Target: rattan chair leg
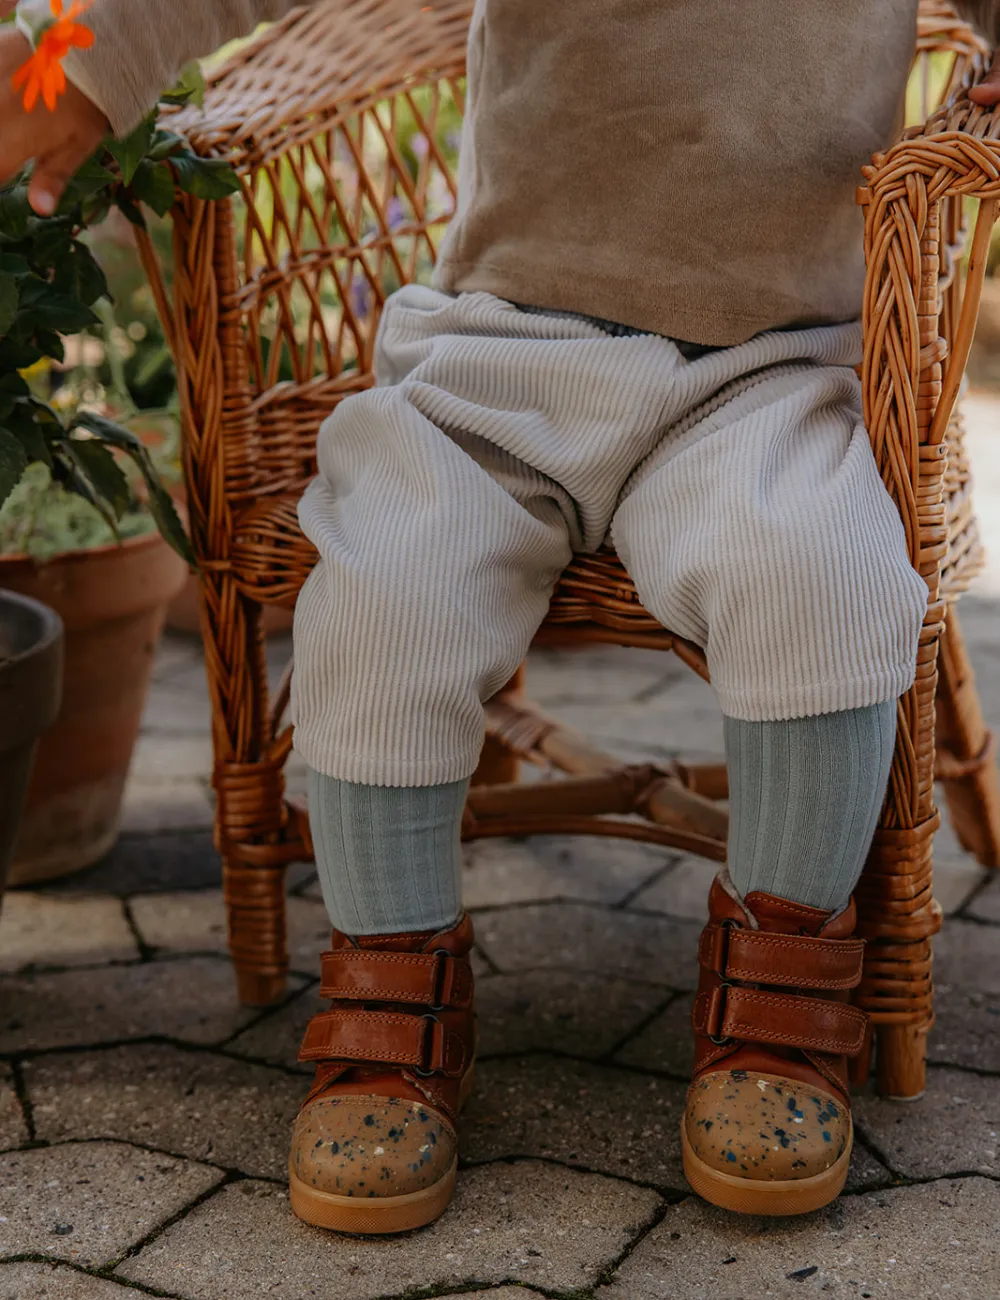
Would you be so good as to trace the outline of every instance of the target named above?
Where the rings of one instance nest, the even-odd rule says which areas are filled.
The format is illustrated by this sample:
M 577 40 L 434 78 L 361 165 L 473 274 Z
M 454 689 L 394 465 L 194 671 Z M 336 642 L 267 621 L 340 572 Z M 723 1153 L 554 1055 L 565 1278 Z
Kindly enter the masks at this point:
M 883 1025 L 878 1028 L 875 1067 L 876 1091 L 884 1098 L 899 1101 L 917 1101 L 926 1089 L 926 1052 L 927 1028 L 911 1025 Z
M 972 853 L 983 866 L 1000 867 L 1000 774 L 997 767 L 995 739 L 984 723 L 974 675 L 965 647 L 955 607 L 951 606 L 947 615 L 940 649 L 937 712 L 937 776 L 942 785 L 952 825 L 963 848 Z
M 285 992 L 288 961 L 286 948 L 285 869 L 283 865 L 275 868 L 249 866 L 234 858 L 223 858 L 223 884 L 227 917 L 228 940 L 240 1002 L 248 1006 L 268 1006 L 279 1000 Z

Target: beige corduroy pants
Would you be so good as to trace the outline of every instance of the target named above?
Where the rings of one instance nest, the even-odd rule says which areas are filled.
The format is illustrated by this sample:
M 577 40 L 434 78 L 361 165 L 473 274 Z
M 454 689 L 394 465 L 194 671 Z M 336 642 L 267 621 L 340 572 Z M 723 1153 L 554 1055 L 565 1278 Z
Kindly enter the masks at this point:
M 481 702 L 505 684 L 523 658 L 571 552 L 594 550 L 610 534 L 646 608 L 670 629 L 705 647 L 714 687 L 726 715 L 749 720 L 776 720 L 862 707 L 895 697 L 911 684 L 927 589 L 908 561 L 901 522 L 879 478 L 861 418 L 857 363 L 861 340 L 858 324 L 775 332 L 688 361 L 673 341 L 653 335 L 616 336 L 585 318 L 525 311 L 487 294 L 448 295 L 411 285 L 386 304 L 376 345 L 377 387 L 344 401 L 319 431 L 318 474 L 301 501 L 300 522 L 321 555 L 296 610 L 294 703 L 297 749 L 311 767 L 336 779 L 380 785 L 426 785 L 462 779 L 475 769 L 483 735 Z

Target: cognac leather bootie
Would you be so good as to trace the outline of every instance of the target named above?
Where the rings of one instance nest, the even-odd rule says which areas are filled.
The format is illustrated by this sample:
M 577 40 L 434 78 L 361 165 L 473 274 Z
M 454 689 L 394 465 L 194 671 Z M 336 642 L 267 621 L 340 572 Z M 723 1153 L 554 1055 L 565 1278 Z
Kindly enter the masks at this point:
M 867 1024 L 866 1013 L 847 1004 L 848 993 L 861 979 L 863 941 L 854 939 L 855 913 L 853 901 L 837 915 L 754 891 L 741 902 L 724 871 L 712 883 L 708 921 L 699 944 L 700 980 L 693 1015 L 697 1058 L 682 1123 L 683 1161 L 689 1183 L 700 1196 L 725 1209 L 768 1216 L 810 1212 L 832 1201 L 845 1185 L 853 1138 L 846 1059 L 861 1052 Z
M 312 1017 L 298 1057 L 316 1064 L 316 1078 L 295 1122 L 289 1165 L 291 1206 L 296 1216 L 313 1225 L 353 1233 L 395 1233 L 422 1226 L 438 1218 L 453 1197 L 457 1166 L 457 1115 L 472 1086 L 474 1051 L 473 976 L 468 956 L 473 942 L 472 922 L 465 915 L 450 929 L 441 933 L 351 938 L 334 930 L 332 949 L 322 955 L 321 995 L 333 999 L 330 1009 Z

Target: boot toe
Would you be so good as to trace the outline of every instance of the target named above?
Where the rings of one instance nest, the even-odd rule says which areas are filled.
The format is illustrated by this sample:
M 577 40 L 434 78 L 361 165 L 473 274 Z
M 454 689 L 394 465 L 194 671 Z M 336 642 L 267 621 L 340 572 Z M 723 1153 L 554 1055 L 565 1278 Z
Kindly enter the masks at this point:
M 369 1198 L 404 1196 L 433 1186 L 449 1174 L 457 1154 L 457 1135 L 441 1114 L 429 1106 L 407 1100 L 369 1096 L 337 1096 L 317 1099 L 301 1111 L 292 1134 L 291 1172 L 305 1186 L 338 1196 Z
M 774 1181 L 804 1179 L 823 1173 L 840 1159 L 851 1141 L 851 1117 L 843 1103 L 825 1092 L 779 1075 L 734 1070 L 708 1073 L 694 1081 L 687 1099 L 684 1122 L 687 1139 L 696 1157 L 711 1169 L 739 1178 Z

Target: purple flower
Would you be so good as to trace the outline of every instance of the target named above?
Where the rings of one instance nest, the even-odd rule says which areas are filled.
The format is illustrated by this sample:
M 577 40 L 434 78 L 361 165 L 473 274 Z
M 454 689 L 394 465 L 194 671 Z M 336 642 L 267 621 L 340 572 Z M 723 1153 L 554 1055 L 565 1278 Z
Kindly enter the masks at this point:
M 372 305 L 372 293 L 370 284 L 364 275 L 359 276 L 355 275 L 352 279 L 350 290 L 350 303 L 355 316 L 362 317 L 369 315 Z
M 426 157 L 429 149 L 429 145 L 426 137 L 423 133 L 417 132 L 410 139 L 410 146 L 415 155 L 421 158 Z
M 389 199 L 386 205 L 386 219 L 390 230 L 394 229 L 405 221 L 406 217 L 405 210 L 401 201 L 397 196 L 393 195 Z

